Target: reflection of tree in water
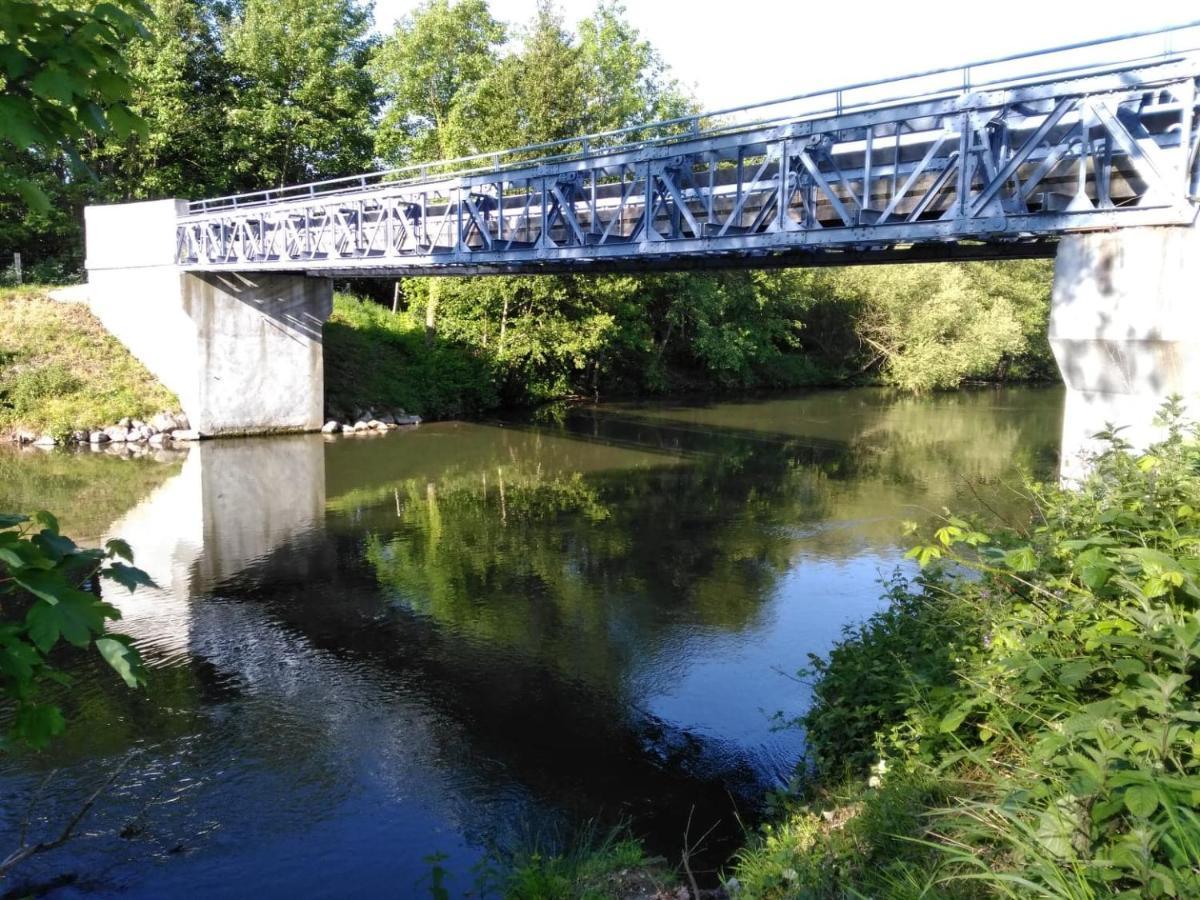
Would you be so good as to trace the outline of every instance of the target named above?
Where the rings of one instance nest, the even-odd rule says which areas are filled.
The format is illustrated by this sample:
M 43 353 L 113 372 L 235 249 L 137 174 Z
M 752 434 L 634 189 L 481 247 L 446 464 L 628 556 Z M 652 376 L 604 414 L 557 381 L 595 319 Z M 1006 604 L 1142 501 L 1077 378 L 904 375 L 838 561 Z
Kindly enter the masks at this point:
M 741 460 L 726 466 L 676 467 L 606 474 L 538 474 L 536 462 L 513 464 L 487 474 L 460 475 L 436 483 L 411 481 L 397 486 L 390 516 L 371 515 L 365 552 L 380 581 L 399 604 L 459 633 L 541 658 L 566 675 L 621 693 L 640 660 L 659 652 L 678 624 L 735 632 L 754 626 L 778 577 L 788 570 L 788 538 L 775 527 L 780 510 L 820 502 L 802 478 L 765 477 L 759 460 L 753 478 L 743 474 Z
M 1056 470 L 1062 394 L 1054 390 L 990 389 L 917 397 L 884 390 L 821 392 L 801 397 L 739 403 L 645 406 L 588 414 L 580 430 L 596 430 L 596 419 L 625 436 L 638 433 L 662 442 L 662 432 L 674 433 L 681 445 L 700 454 L 739 459 L 748 469 L 773 456 L 786 464 L 767 468 L 766 476 L 799 480 L 807 491 L 821 495 L 819 500 L 776 510 L 776 518 L 794 534 L 803 534 L 803 552 L 836 559 L 859 552 L 865 547 L 894 549 L 900 537 L 899 520 L 925 518 L 946 506 L 968 510 L 981 499 L 1008 517 L 1026 514 L 1025 502 L 1011 489 L 1020 485 L 1022 471 L 1046 478 Z M 782 488 L 771 496 L 788 497 L 789 491 Z M 753 462 L 743 457 L 751 449 Z
M 512 445 L 504 463 L 484 470 L 442 471 L 437 478 L 407 478 L 353 508 L 342 499 L 331 504 L 367 528 L 366 556 L 396 603 L 458 633 L 544 659 L 564 674 L 620 692 L 646 655 L 660 650 L 681 625 L 736 633 L 755 627 L 777 582 L 803 551 L 839 559 L 868 546 L 894 548 L 899 540 L 898 522 L 961 501 L 968 480 L 986 487 L 1016 482 L 1018 468 L 1038 469 L 1057 438 L 1057 405 L 1050 395 L 1014 409 L 1010 395 L 994 392 L 961 393 L 949 397 L 911 398 L 871 392 L 836 424 L 846 444 L 805 434 L 783 415 L 757 417 L 752 404 L 736 408 L 729 424 L 703 420 L 704 409 L 644 415 L 581 411 L 566 417 L 554 431 L 560 438 L 677 453 L 686 464 L 590 473 L 546 470 L 536 444 Z M 1002 502 L 1013 511 L 1020 501 L 1005 489 Z

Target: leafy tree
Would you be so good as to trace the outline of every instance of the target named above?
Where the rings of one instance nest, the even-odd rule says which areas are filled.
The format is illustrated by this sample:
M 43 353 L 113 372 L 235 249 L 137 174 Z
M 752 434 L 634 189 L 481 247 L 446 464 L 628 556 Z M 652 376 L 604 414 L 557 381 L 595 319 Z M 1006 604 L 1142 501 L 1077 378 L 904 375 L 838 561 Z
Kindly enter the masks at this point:
M 378 85 L 383 111 L 376 135 L 375 150 L 380 157 L 395 165 L 451 157 L 459 154 L 447 128 L 455 106 L 478 86 L 496 65 L 499 49 L 506 38 L 504 26 L 492 17 L 485 0 L 428 0 L 396 24 L 394 31 L 378 46 L 369 68 Z
M 372 160 L 372 120 L 376 105 L 373 86 L 365 67 L 373 46 L 370 11 L 353 0 L 318 2 L 311 0 L 238 0 L 224 30 L 225 56 L 232 73 L 231 100 L 226 112 L 226 147 L 239 183 L 244 188 L 275 186 L 362 171 Z
M 568 138 L 592 130 L 593 113 L 590 104 L 588 72 L 572 35 L 565 27 L 561 16 L 548 0 L 541 0 L 533 21 L 524 34 L 521 52 L 504 58 L 479 84 L 472 94 L 455 107 L 451 125 L 457 144 L 468 152 L 475 153 Z
M 191 197 L 231 190 L 229 166 L 223 152 L 223 127 L 226 107 L 230 104 L 230 68 L 221 51 L 217 11 L 212 0 L 149 0 L 153 14 L 147 35 L 130 43 L 126 51 L 131 89 L 130 107 L 145 124 L 143 131 L 121 139 L 114 135 L 100 145 L 94 153 L 95 164 L 104 179 L 104 196 L 115 201 L 175 196 Z
M 129 68 L 122 52 L 128 40 L 146 32 L 138 17 L 148 11 L 139 0 L 116 0 L 77 8 L 32 0 L 6 0 L 0 7 L 0 140 L 32 158 L 44 161 L 63 154 L 83 170 L 78 148 L 90 135 L 110 133 L 123 137 L 141 126 L 126 104 L 130 88 Z M 19 194 L 27 205 L 44 214 L 50 208 L 49 198 L 36 180 L 6 167 L 0 170 L 0 192 Z
M 1004 359 L 1023 353 L 1027 347 L 1022 325 L 1008 296 L 990 293 L 962 264 L 925 264 L 913 266 L 860 267 L 819 271 L 809 275 L 809 289 L 818 301 L 841 304 L 853 319 L 853 330 L 867 353 L 866 369 L 877 368 L 887 380 L 905 389 L 916 391 L 957 387 L 965 378 L 985 378 L 994 374 Z
M 0 741 L 0 749 L 19 742 L 40 748 L 66 727 L 60 707 L 41 697 L 46 682 L 68 685 L 71 679 L 55 667 L 55 650 L 63 642 L 82 649 L 93 648 L 132 688 L 144 684 L 145 678 L 139 654 L 127 637 L 106 631 L 106 621 L 120 618 L 119 610 L 99 598 L 99 579 L 111 580 L 131 590 L 151 583 L 145 573 L 132 566 L 132 551 L 122 541 L 109 541 L 104 549 L 81 549 L 60 533 L 56 518 L 42 511 L 31 520 L 26 516 L 0 515 L 0 697 L 15 710 L 7 733 Z
M 607 0 L 598 4 L 593 16 L 579 22 L 579 52 L 589 85 L 590 130 L 610 130 L 654 121 L 679 117 L 698 111 L 696 105 L 676 79 L 671 77 L 669 68 L 659 53 L 627 20 L 625 6 L 616 0 Z

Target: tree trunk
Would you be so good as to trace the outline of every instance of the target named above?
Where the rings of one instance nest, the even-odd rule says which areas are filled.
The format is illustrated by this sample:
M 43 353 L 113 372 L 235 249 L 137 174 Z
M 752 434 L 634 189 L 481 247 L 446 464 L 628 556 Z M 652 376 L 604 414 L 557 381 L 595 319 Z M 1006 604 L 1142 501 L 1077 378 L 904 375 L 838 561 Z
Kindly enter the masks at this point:
M 498 340 L 497 353 L 503 353 L 509 307 L 509 298 L 506 296 L 503 302 L 502 313 Z
M 436 309 L 438 301 L 438 282 L 436 278 L 430 282 L 429 292 L 426 307 L 425 336 L 427 343 L 432 343 L 436 333 Z

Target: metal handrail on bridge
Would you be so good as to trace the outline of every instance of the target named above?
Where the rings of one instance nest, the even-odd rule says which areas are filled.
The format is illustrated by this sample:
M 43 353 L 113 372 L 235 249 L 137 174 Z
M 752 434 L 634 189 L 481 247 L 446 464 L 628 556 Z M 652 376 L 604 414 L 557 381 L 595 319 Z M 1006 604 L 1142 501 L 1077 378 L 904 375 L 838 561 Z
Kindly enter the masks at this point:
M 1197 44 L 1187 48 L 1172 47 L 1169 37 L 1200 28 L 1200 19 L 1185 23 L 1002 56 L 959 65 L 941 67 L 891 78 L 859 82 L 765 101 L 524 146 L 278 188 L 192 201 L 188 206 L 191 215 L 334 195 L 375 185 L 404 185 L 436 178 L 444 179 L 586 158 L 596 149 L 612 152 L 657 146 L 676 140 L 723 134 L 739 130 L 875 108 L 900 101 L 940 98 L 1000 87 L 1036 83 L 1038 79 L 1074 75 L 1107 73 L 1155 61 L 1175 59 L 1200 49 L 1200 34 L 1196 35 Z M 1096 47 L 1127 43 L 1162 35 L 1168 36 L 1167 46 L 1155 54 L 1087 62 L 979 81 L 974 76 L 979 70 L 1008 63 Z M 847 94 L 928 79 L 947 74 L 959 75 L 953 85 L 894 93 L 847 102 Z M 724 117 L 827 97 L 826 105 L 796 113 L 747 121 L 707 123 Z M 667 134 L 619 143 L 609 141 L 626 135 L 666 130 Z M 518 155 L 570 147 L 570 151 L 512 160 Z M 468 165 L 487 160 L 488 166 Z

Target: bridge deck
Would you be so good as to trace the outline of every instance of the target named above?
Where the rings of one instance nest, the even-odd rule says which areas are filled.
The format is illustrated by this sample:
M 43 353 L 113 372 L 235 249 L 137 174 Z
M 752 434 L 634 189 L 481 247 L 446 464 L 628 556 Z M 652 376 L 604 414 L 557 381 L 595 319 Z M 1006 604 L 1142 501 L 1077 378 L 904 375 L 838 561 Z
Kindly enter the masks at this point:
M 189 270 L 282 270 L 348 276 L 750 267 L 1050 255 L 1057 236 L 1074 231 L 1195 222 L 1200 183 L 1199 51 L 1052 70 L 1043 56 L 1030 54 L 1034 74 L 972 86 L 967 76 L 957 87 L 909 96 L 888 93 L 929 74 L 804 96 L 830 99 L 829 108 L 747 124 L 697 117 L 450 162 L 196 203 L 177 222 L 177 263 Z M 866 98 L 849 104 L 848 90 L 872 88 Z

